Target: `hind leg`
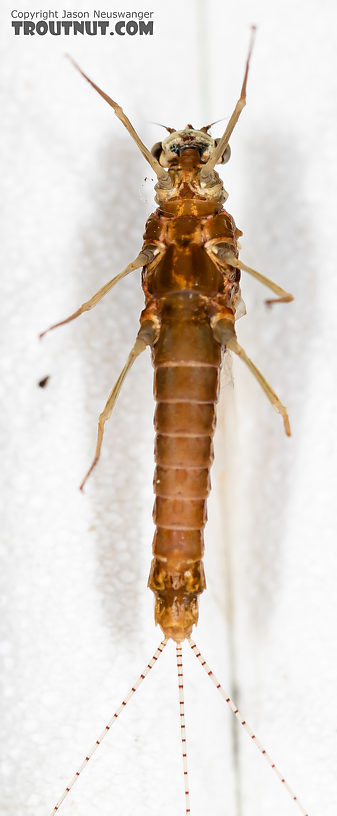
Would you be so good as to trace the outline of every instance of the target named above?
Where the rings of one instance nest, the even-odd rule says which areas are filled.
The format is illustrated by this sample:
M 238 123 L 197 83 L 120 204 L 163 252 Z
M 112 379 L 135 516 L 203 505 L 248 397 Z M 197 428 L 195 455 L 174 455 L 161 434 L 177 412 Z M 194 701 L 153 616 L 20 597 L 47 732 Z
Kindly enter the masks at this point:
M 244 350 L 239 344 L 237 340 L 232 320 L 225 317 L 213 321 L 213 333 L 215 338 L 223 347 L 228 349 L 237 354 L 250 370 L 265 393 L 267 397 L 277 412 L 280 413 L 283 419 L 285 433 L 289 436 L 291 435 L 290 424 L 287 410 L 263 375 L 248 356 Z
M 285 432 L 287 436 L 291 435 L 290 423 L 286 407 L 282 403 L 279 398 L 265 378 L 249 357 L 247 355 L 243 348 L 239 344 L 235 336 L 226 341 L 226 347 L 239 356 L 248 367 L 265 393 L 267 397 L 277 412 L 281 414 L 283 420 Z
M 110 418 L 112 411 L 117 399 L 124 381 L 135 360 L 140 353 L 145 350 L 147 344 L 141 337 L 137 337 L 136 341 L 128 357 L 127 361 L 120 374 L 110 394 L 103 410 L 99 417 L 97 439 L 95 455 L 93 461 L 80 486 L 81 492 L 86 482 L 96 465 L 100 456 L 103 438 L 105 422 Z

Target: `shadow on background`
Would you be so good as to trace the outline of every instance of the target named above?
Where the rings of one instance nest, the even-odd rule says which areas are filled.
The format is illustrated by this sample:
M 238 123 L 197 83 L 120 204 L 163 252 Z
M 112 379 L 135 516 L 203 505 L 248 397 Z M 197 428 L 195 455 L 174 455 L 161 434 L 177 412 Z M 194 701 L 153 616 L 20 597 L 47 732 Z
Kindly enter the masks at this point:
M 269 132 L 261 139 L 258 133 L 250 145 L 250 154 L 256 158 L 244 169 L 250 201 L 255 203 L 243 212 L 243 230 L 246 219 L 253 239 L 253 247 L 246 241 L 242 259 L 295 295 L 295 301 L 290 304 L 276 304 L 268 311 L 263 302 L 269 290 L 250 280 L 243 274 L 242 289 L 254 298 L 255 303 L 249 305 L 248 318 L 240 323 L 239 340 L 288 408 L 293 435 L 290 442 L 284 435 L 281 417 L 275 415 L 266 399 L 259 411 L 253 404 L 248 431 L 250 435 L 248 451 L 250 462 L 243 465 L 246 473 L 245 498 L 249 535 L 241 545 L 245 565 L 246 622 L 251 632 L 265 632 L 277 598 L 282 575 L 283 542 L 287 528 L 290 492 L 299 444 L 299 431 L 307 390 L 315 295 L 315 278 L 312 236 L 314 227 L 308 217 L 303 188 L 305 171 L 291 133 L 284 141 L 277 133 Z M 240 478 L 240 463 L 236 470 Z
M 137 613 L 142 595 L 146 592 L 146 578 L 141 585 L 142 516 L 143 512 L 144 457 L 153 458 L 151 363 L 146 351 L 142 359 L 137 360 L 124 385 L 110 420 L 106 425 L 101 460 L 84 489 L 91 504 L 97 561 L 96 579 L 106 624 L 113 640 L 127 638 L 131 649 L 133 638 L 139 639 L 141 626 Z M 134 259 L 140 250 L 146 217 L 150 211 L 141 199 L 140 180 L 152 175 L 126 134 L 104 145 L 99 155 L 94 157 L 88 176 L 88 199 L 93 203 L 87 222 L 82 224 L 79 240 L 79 252 L 74 262 L 74 276 L 77 281 L 78 303 L 83 302 Z M 93 311 L 81 317 L 82 326 L 83 380 L 88 433 L 88 467 L 92 460 L 96 443 L 97 419 L 134 343 L 143 302 L 140 279 L 142 270 L 137 270 L 119 284 Z M 153 463 L 147 477 L 151 493 Z M 151 538 L 147 543 L 149 569 L 151 554 Z M 146 184 L 153 188 L 150 178 Z

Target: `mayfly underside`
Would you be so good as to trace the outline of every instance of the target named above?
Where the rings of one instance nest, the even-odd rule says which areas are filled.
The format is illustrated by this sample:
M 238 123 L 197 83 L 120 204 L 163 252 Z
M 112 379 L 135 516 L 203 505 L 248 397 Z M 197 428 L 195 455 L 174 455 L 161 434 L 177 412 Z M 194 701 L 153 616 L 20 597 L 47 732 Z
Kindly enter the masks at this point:
M 112 107 L 156 175 L 155 199 L 158 206 L 146 223 L 143 246 L 136 258 L 69 317 L 49 328 L 64 324 L 91 309 L 124 277 L 137 268 L 141 268 L 145 305 L 140 318 L 140 328 L 133 348 L 99 418 L 96 450 L 94 459 L 81 485 L 81 490 L 99 459 L 105 423 L 109 419 L 127 373 L 140 353 L 150 345 L 154 370 L 154 392 L 156 403 L 154 423 L 156 432 L 154 490 L 155 494 L 153 555 L 148 584 L 155 596 L 155 621 L 162 629 L 164 638 L 157 651 L 88 754 L 53 811 L 54 814 L 92 755 L 129 699 L 157 660 L 168 639 L 176 641 L 186 815 L 190 811 L 186 751 L 181 642 L 186 639 L 199 660 L 243 726 L 283 783 L 303 815 L 305 810 L 230 698 L 222 689 L 191 638 L 192 629 L 198 620 L 198 597 L 206 587 L 203 564 L 203 533 L 206 521 L 206 502 L 210 487 L 210 470 L 213 458 L 213 441 L 221 364 L 224 351 L 228 349 L 241 358 L 256 378 L 272 405 L 282 416 L 286 434 L 291 435 L 287 410 L 267 381 L 239 344 L 236 336 L 235 322 L 244 312 L 240 288 L 240 273 L 244 270 L 273 291 L 275 297 L 266 302 L 291 302 L 292 296 L 272 281 L 240 261 L 238 239 L 242 234 L 231 215 L 222 208 L 228 195 L 214 166 L 228 161 L 230 155 L 229 140 L 246 102 L 246 87 L 253 40 L 253 32 L 239 99 L 221 138 L 213 139 L 209 133 L 210 125 L 196 129 L 190 124 L 180 131 L 168 127 L 169 136 L 149 150 L 143 144 L 123 110 L 74 63 L 82 75 Z

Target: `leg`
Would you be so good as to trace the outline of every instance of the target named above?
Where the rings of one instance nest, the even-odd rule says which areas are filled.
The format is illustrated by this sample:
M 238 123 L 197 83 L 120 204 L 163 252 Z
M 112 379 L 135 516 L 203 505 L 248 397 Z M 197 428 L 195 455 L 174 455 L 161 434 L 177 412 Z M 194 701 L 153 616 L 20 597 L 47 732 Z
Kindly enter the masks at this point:
M 268 305 L 279 302 L 286 303 L 290 302 L 294 300 L 294 296 L 284 290 L 273 281 L 263 275 L 257 271 L 241 262 L 242 261 L 236 259 L 235 266 L 240 269 L 247 272 L 251 275 L 257 280 L 264 285 L 272 290 L 278 297 L 273 299 L 268 299 L 264 302 Z
M 291 434 L 289 419 L 287 410 L 262 374 L 246 354 L 244 350 L 238 343 L 234 334 L 233 336 L 226 340 L 226 347 L 238 355 L 243 360 L 259 383 L 264 392 L 276 411 L 282 415 L 286 435 L 290 436 Z
M 252 31 L 251 38 L 243 82 L 240 94 L 240 97 L 237 103 L 223 135 L 217 145 L 210 158 L 200 172 L 200 178 L 206 185 L 211 179 L 215 164 L 219 161 L 227 147 L 230 137 L 238 120 L 242 110 L 246 104 L 246 89 L 249 67 L 250 60 L 253 46 L 256 27 L 252 25 Z
M 73 59 L 67 55 L 74 66 L 86 80 L 108 103 L 113 109 L 116 115 L 126 128 L 136 143 L 139 149 L 154 171 L 160 183 L 160 186 L 167 187 L 171 187 L 172 185 L 168 172 L 160 165 L 158 161 L 145 146 L 134 129 L 128 118 L 124 113 L 122 108 L 107 94 L 87 76 Z
M 79 309 L 67 318 L 51 326 L 40 334 L 39 336 L 40 340 L 46 333 L 55 328 L 70 322 L 79 316 L 84 312 L 94 308 L 99 301 L 124 277 L 132 271 L 147 264 L 153 259 L 154 255 L 150 259 L 148 250 L 145 252 L 141 252 L 134 261 L 129 264 L 125 269 L 106 284 L 96 293 L 92 297 L 90 300 L 82 304 Z
M 257 271 L 245 264 L 230 253 L 224 254 L 216 253 L 216 260 L 225 261 L 225 263 L 247 272 L 253 277 L 261 283 L 272 290 L 278 297 L 274 299 L 270 299 L 266 300 L 266 304 L 269 305 L 280 302 L 286 303 L 294 300 L 294 296 L 284 290 L 274 282 Z M 215 252 L 216 246 L 213 246 L 211 252 Z
M 95 455 L 92 463 L 80 486 L 80 490 L 82 490 L 87 480 L 97 463 L 100 456 L 105 422 L 110 418 L 112 411 L 121 389 L 123 383 L 127 374 L 134 362 L 136 358 L 141 352 L 145 350 L 147 344 L 141 337 L 137 337 L 136 341 L 128 357 L 127 361 L 118 378 L 109 396 L 103 411 L 99 416 L 97 440 Z

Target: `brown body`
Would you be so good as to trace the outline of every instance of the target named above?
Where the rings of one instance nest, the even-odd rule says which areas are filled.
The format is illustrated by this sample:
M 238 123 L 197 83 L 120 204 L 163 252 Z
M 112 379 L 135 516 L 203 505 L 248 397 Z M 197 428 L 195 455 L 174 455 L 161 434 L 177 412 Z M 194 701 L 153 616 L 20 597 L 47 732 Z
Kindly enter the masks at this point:
M 271 289 L 277 297 L 266 302 L 290 302 L 294 297 L 275 283 L 239 260 L 237 238 L 242 234 L 223 207 L 227 194 L 214 167 L 230 158 L 229 139 L 246 101 L 246 87 L 253 37 L 253 32 L 240 97 L 220 139 L 214 139 L 207 133 L 211 125 L 196 130 L 189 124 L 181 132 L 167 127 L 170 135 L 150 151 L 142 142 L 122 109 L 77 66 L 81 74 L 115 111 L 157 176 L 156 201 L 159 206 L 147 221 L 143 247 L 138 256 L 70 316 L 49 328 L 65 324 L 92 308 L 124 277 L 135 269 L 142 267 L 145 304 L 137 339 L 99 417 L 95 457 L 81 485 L 81 490 L 99 459 L 105 423 L 110 416 L 124 380 L 134 361 L 147 345 L 151 346 L 154 369 L 154 392 L 157 405 L 155 416 L 156 439 L 154 488 L 156 496 L 154 510 L 155 532 L 149 584 L 155 595 L 155 618 L 166 638 L 173 638 L 178 643 L 189 636 L 198 619 L 198 596 L 205 588 L 203 565 L 203 532 L 206 521 L 206 502 L 210 487 L 210 471 L 213 455 L 212 445 L 222 352 L 227 347 L 241 358 L 250 369 L 274 407 L 282 415 L 286 434 L 291 435 L 287 410 L 271 387 L 237 341 L 234 325 L 235 318 L 243 314 L 239 283 L 240 268 Z
M 210 487 L 210 469 L 213 458 L 212 440 L 215 426 L 215 407 L 218 395 L 222 348 L 214 333 L 214 322 L 224 318 L 233 324 L 236 304 L 239 294 L 239 271 L 233 267 L 220 265 L 211 258 L 210 247 L 220 243 L 237 256 L 237 231 L 232 218 L 217 201 L 202 198 L 194 183 L 200 173 L 197 150 L 184 150 L 173 172 L 176 195 L 158 209 L 147 221 L 144 247 L 158 248 L 159 252 L 154 261 L 144 268 L 143 279 L 146 304 L 140 323 L 145 327 L 149 321 L 158 326 L 152 351 L 154 370 L 154 393 L 157 404 L 154 421 L 156 432 L 154 490 L 156 497 L 154 507 L 155 532 L 149 585 L 155 594 L 155 618 L 167 636 L 179 641 L 188 636 L 198 618 L 198 596 L 206 587 L 202 560 L 204 547 L 203 532 L 207 518 L 206 503 Z
M 176 641 L 181 734 L 184 775 L 186 815 L 190 813 L 185 724 L 181 641 L 186 638 L 201 664 L 249 735 L 283 784 L 303 815 L 307 813 L 271 758 L 241 715 L 239 710 L 217 680 L 190 636 L 193 626 L 198 621 L 198 596 L 206 587 L 203 566 L 203 532 L 206 521 L 206 502 L 210 487 L 210 469 L 213 457 L 212 445 L 222 352 L 227 346 L 246 363 L 276 410 L 282 415 L 286 433 L 290 435 L 289 419 L 284 405 L 237 341 L 234 325 L 235 319 L 243 314 L 239 285 L 241 268 L 272 290 L 278 297 L 266 302 L 290 302 L 294 297 L 275 283 L 238 260 L 237 237 L 243 233 L 236 229 L 233 218 L 221 207 L 227 196 L 214 165 L 227 161 L 230 155 L 229 139 L 246 101 L 246 86 L 255 26 L 252 35 L 240 97 L 221 138 L 214 140 L 207 132 L 211 125 L 195 130 L 190 124 L 182 131 L 166 128 L 171 135 L 148 151 L 121 108 L 76 65 L 81 74 L 115 111 L 157 176 L 156 197 L 159 208 L 147 221 L 142 251 L 126 268 L 106 284 L 69 317 L 49 328 L 65 324 L 92 308 L 124 277 L 137 268 L 143 267 L 143 287 L 146 303 L 136 341 L 99 417 L 95 457 L 81 485 L 81 490 L 100 457 L 105 422 L 109 419 L 124 380 L 134 361 L 147 345 L 151 346 L 154 369 L 154 393 L 157 404 L 154 421 L 156 432 L 154 489 L 156 496 L 154 508 L 155 534 L 149 584 L 155 595 L 155 619 L 164 632 L 164 639 L 125 699 L 103 730 L 53 809 L 54 816 L 93 754 L 127 703 L 156 661 L 170 637 Z

